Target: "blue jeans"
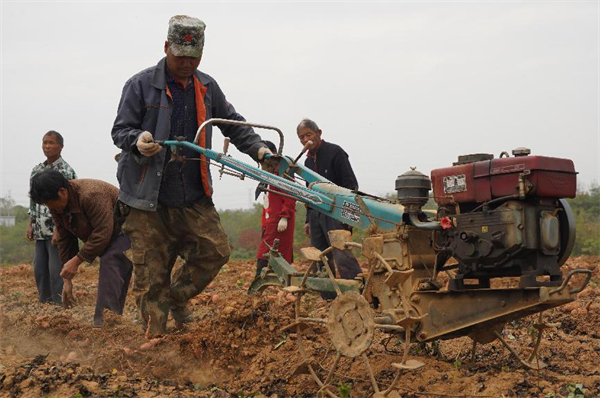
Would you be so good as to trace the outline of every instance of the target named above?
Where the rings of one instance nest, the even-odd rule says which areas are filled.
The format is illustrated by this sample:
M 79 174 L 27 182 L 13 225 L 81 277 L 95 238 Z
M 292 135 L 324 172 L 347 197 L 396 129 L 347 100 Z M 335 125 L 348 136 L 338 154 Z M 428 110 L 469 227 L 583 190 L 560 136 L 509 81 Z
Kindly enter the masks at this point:
M 62 302 L 61 297 L 63 286 L 63 280 L 60 274 L 62 267 L 57 248 L 51 245 L 51 239 L 36 240 L 34 259 L 34 274 L 39 296 L 39 302 L 49 302 L 59 304 Z

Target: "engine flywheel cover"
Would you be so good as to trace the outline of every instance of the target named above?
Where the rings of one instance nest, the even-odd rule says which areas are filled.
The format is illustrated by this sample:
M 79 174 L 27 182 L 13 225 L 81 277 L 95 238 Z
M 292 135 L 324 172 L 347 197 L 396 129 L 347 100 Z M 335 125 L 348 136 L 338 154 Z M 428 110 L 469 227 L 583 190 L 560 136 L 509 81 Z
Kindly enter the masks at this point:
M 355 292 L 347 292 L 338 296 L 331 304 L 327 325 L 328 330 L 334 347 L 347 357 L 356 357 L 360 355 L 369 348 L 373 340 L 374 330 L 374 321 L 373 312 L 370 306 L 363 296 Z

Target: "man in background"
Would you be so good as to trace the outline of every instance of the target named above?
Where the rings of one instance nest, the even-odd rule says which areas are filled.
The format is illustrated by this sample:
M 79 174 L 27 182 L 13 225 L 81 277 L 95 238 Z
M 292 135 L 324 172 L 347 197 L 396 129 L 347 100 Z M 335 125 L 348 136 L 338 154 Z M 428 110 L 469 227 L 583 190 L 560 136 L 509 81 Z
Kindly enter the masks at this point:
M 304 118 L 297 127 L 297 134 L 303 147 L 311 140 L 305 166 L 319 174 L 335 184 L 353 190 L 358 190 L 358 183 L 349 161 L 347 153 L 338 145 L 324 141 L 321 137 L 322 132 L 314 121 Z M 305 233 L 310 236 L 311 245 L 322 251 L 331 246 L 328 234 L 330 230 L 350 230 L 349 226 L 337 220 L 309 208 L 306 216 Z M 354 279 L 361 270 L 356 259 L 350 250 L 342 250 L 334 249 L 328 256 L 328 261 L 332 267 L 334 262 L 341 279 Z M 324 294 L 323 298 L 334 298 Z
M 26 235 L 27 240 L 36 242 L 34 256 L 34 274 L 40 302 L 46 302 L 61 304 L 61 296 L 63 288 L 63 280 L 60 275 L 62 267 L 57 248 L 53 246 L 52 241 L 54 226 L 51 215 L 47 207 L 42 204 L 37 204 L 30 199 L 30 219 Z M 52 129 L 43 136 L 42 147 L 46 160 L 33 168 L 30 178 L 30 184 L 32 178 L 45 170 L 55 170 L 59 172 L 67 179 L 77 179 L 76 174 L 72 167 L 60 156 L 64 145 L 64 141 L 62 135 Z

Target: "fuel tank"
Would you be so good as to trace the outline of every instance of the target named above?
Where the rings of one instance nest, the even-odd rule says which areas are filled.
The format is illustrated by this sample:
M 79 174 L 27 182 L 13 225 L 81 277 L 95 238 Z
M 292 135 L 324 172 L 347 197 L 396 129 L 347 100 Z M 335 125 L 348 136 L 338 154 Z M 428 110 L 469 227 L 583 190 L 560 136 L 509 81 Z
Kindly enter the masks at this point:
M 527 197 L 552 198 L 574 198 L 576 194 L 576 172 L 572 160 L 566 159 L 542 156 L 531 156 L 526 148 L 518 148 L 512 152 L 517 156 L 496 158 L 489 154 L 480 154 L 461 156 L 458 162 L 451 167 L 432 170 L 431 175 L 434 199 L 438 205 L 473 203 L 482 203 L 494 199 L 519 193 L 519 176 L 525 179 L 529 188 L 527 192 Z

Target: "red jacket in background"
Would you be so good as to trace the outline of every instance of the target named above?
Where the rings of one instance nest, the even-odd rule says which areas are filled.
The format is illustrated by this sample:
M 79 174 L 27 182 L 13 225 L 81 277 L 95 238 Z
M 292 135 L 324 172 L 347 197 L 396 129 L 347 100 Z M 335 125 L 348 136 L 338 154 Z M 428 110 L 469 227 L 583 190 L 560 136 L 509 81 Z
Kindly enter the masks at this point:
M 269 247 L 273 245 L 274 239 L 279 239 L 279 243 L 278 250 L 284 259 L 289 263 L 293 263 L 293 249 L 295 218 L 295 200 L 272 192 L 265 192 L 268 197 L 268 207 L 263 209 L 261 227 L 261 241 L 257 255 L 257 259 L 268 259 L 268 256 L 263 257 L 264 254 L 268 254 L 269 249 L 265 244 L 265 240 Z M 278 224 L 281 218 L 287 218 L 288 222 L 287 229 L 281 233 L 277 231 Z M 274 191 L 280 191 L 273 187 L 269 188 Z

